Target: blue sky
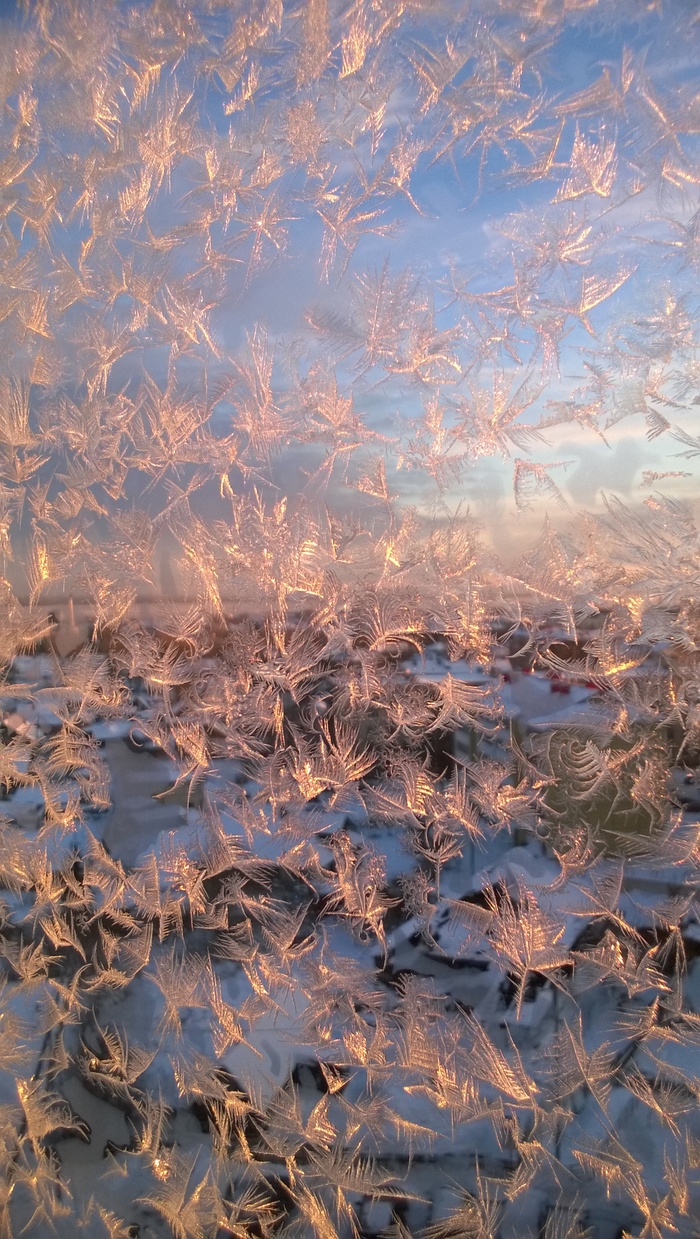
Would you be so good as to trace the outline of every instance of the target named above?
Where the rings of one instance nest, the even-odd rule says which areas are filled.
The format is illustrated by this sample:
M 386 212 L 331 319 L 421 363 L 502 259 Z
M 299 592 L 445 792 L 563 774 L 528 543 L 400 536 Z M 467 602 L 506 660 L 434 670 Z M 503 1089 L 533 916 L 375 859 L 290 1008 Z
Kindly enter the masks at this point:
M 129 349 L 109 372 L 109 390 L 135 392 L 145 372 L 164 386 L 169 364 L 182 386 L 208 393 L 240 374 L 248 334 L 264 332 L 272 355 L 274 397 L 289 410 L 297 383 L 330 371 L 362 427 L 362 445 L 329 475 L 328 497 L 343 509 L 367 501 L 353 488 L 372 455 L 381 454 L 398 500 L 426 512 L 468 504 L 503 554 L 515 555 L 545 516 L 566 522 L 577 509 L 600 509 L 603 491 L 641 503 L 645 473 L 688 474 L 661 479 L 668 494 L 691 500 L 696 492 L 693 461 L 680 458 L 674 430 L 697 433 L 693 388 L 697 365 L 698 182 L 697 15 L 693 4 L 548 5 L 539 10 L 489 2 L 411 9 L 346 72 L 350 28 L 375 31 L 390 7 L 369 3 L 327 9 L 328 59 L 308 78 L 300 77 L 298 48 L 324 39 L 306 28 L 310 8 L 251 4 L 251 46 L 230 53 L 232 13 L 215 5 L 167 10 L 173 29 L 156 30 L 148 6 L 87 8 L 67 5 L 57 14 L 54 52 L 32 67 L 33 19 L 4 4 L 5 143 L 33 151 L 32 168 L 58 169 L 66 181 L 48 249 L 10 210 L 7 228 L 40 284 L 52 286 L 61 260 L 83 269 L 91 292 L 64 313 L 54 345 L 68 384 L 81 381 L 82 343 L 98 325 L 116 333 L 134 319 L 133 277 L 150 278 L 159 310 L 134 328 Z M 163 171 L 142 215 L 124 205 L 139 176 L 139 155 L 163 144 L 162 115 L 180 103 L 188 143 Z M 294 432 L 274 460 L 268 483 L 293 495 L 329 450 L 327 438 Z M 394 351 L 368 351 L 362 289 L 376 288 L 384 271 L 401 325 Z M 177 354 L 158 336 L 172 286 L 185 287 L 205 314 L 195 343 Z M 138 102 L 132 85 L 139 54 L 156 55 L 180 22 L 200 21 L 186 53 L 163 55 L 161 76 Z M 96 165 L 96 205 L 116 222 L 116 242 L 89 240 L 94 222 L 76 204 L 81 176 Z M 331 218 L 345 195 L 357 201 L 358 234 L 324 266 Z M 508 432 L 487 430 L 495 402 L 508 390 L 529 394 Z M 239 389 L 230 384 L 212 422 L 221 435 L 240 424 Z M 22 109 L 15 64 L 26 62 L 35 118 L 12 130 Z M 160 268 L 148 238 L 179 230 L 181 241 Z M 86 123 L 84 101 L 95 102 L 95 81 L 107 84 L 104 119 Z M 441 485 L 419 464 L 423 451 L 447 452 Z M 26 336 L 7 367 L 35 364 L 36 338 Z M 512 485 L 532 464 L 548 469 L 528 491 Z M 205 242 L 223 258 L 219 275 L 205 260 Z M 416 369 L 405 363 L 429 337 L 428 352 Z M 206 211 L 209 226 L 183 234 Z M 459 476 L 450 476 L 450 461 L 462 454 Z

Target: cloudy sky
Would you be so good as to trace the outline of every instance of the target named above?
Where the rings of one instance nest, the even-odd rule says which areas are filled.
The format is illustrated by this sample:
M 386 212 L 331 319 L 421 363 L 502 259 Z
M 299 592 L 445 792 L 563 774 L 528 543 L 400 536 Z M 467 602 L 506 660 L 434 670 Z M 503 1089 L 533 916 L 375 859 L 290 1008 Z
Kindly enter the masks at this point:
M 226 5 L 133 7 L 115 3 L 62 7 L 44 49 L 38 11 L 3 4 L 0 60 L 6 163 L 4 257 L 7 286 L 36 305 L 46 296 L 51 332 L 30 323 L 33 310 L 7 310 L 4 372 L 30 378 L 47 427 L 65 396 L 124 394 L 140 408 L 144 375 L 206 403 L 216 435 L 237 434 L 243 474 L 274 495 L 308 493 L 345 511 L 373 502 L 363 478 L 381 465 L 396 503 L 430 513 L 470 510 L 506 559 L 535 536 L 545 516 L 563 524 L 615 494 L 635 508 L 657 490 L 692 504 L 697 492 L 693 438 L 697 435 L 699 204 L 698 14 L 693 2 L 600 4 L 414 3 L 398 16 L 392 3 L 249 4 L 251 46 L 239 49 L 226 39 Z M 263 432 L 250 340 L 268 358 L 274 428 Z M 322 385 L 350 410 L 342 426 L 318 411 Z M 139 502 L 146 485 L 138 467 L 123 485 L 127 502 Z M 214 509 L 220 478 L 197 497 L 203 514 Z M 83 282 L 74 302 L 57 289 L 73 272 Z M 126 341 L 102 370 L 99 350 Z

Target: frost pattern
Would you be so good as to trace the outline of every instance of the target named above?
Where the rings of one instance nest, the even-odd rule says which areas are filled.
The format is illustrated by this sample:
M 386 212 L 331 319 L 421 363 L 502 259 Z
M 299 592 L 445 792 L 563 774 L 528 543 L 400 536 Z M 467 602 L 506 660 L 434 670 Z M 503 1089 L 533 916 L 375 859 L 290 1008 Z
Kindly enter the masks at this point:
M 700 708 L 700 542 L 691 497 L 698 438 L 698 16 L 691 4 L 592 0 L 198 0 L 25 0 L 0 28 L 0 672 L 2 676 L 0 947 L 0 1235 L 268 1239 L 694 1237 L 700 1212 L 698 917 Z M 646 439 L 623 441 L 644 460 L 639 495 L 580 504 L 571 452 L 608 449 L 641 415 Z M 513 555 L 494 545 L 488 501 L 467 511 L 486 463 L 511 475 Z M 546 512 L 544 531 L 523 550 L 521 533 Z

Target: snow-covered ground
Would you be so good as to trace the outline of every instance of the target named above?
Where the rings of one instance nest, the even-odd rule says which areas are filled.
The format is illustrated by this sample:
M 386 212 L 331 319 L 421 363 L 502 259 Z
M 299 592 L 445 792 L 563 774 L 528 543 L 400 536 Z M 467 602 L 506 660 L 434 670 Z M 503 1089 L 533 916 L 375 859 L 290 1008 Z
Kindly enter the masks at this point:
M 26 1079 L 50 1059 L 55 1093 L 69 1105 L 71 1130 L 51 1138 L 72 1200 L 68 1213 L 91 1218 L 98 1181 L 100 1208 L 117 1211 L 128 1194 L 132 1218 L 148 1234 L 165 1235 L 162 1214 L 147 1200 L 188 1165 L 190 1193 L 205 1183 L 213 1152 L 211 1129 L 228 1112 L 237 1163 L 248 1147 L 263 1178 L 309 1141 L 316 1157 L 371 1157 L 377 1186 L 352 1196 L 369 1235 L 389 1224 L 394 1207 L 417 1229 L 458 1206 L 460 1190 L 476 1193 L 529 1167 L 531 1191 L 513 1195 L 500 1235 L 520 1236 L 568 1193 L 601 1239 L 642 1222 L 632 1198 L 640 1173 L 650 1199 L 663 1200 L 670 1157 L 700 1138 L 695 1100 L 700 973 L 697 957 L 668 970 L 679 944 L 654 945 L 653 934 L 671 913 L 681 916 L 688 951 L 700 937 L 691 904 L 698 870 L 691 850 L 664 870 L 610 856 L 569 874 L 536 833 L 525 839 L 484 819 L 442 865 L 439 889 L 418 912 L 401 902 L 417 858 L 408 821 L 375 820 L 358 795 L 338 810 L 326 793 L 291 819 L 274 812 L 259 783 L 242 780 L 240 762 L 218 759 L 195 790 L 178 781 L 175 762 L 132 741 L 126 723 L 99 719 L 89 727 L 109 771 L 111 805 L 68 836 L 46 834 L 58 865 L 74 845 L 93 847 L 94 891 L 116 891 L 115 916 L 128 918 L 127 937 L 113 924 L 113 965 L 84 953 L 74 977 L 85 976 L 79 1005 L 65 1004 L 59 980 L 40 978 L 31 1002 L 10 971 L 5 1012 L 22 1020 Z M 569 694 L 555 693 L 545 675 L 513 676 L 509 683 L 463 665 L 464 682 L 497 687 L 507 715 L 532 730 L 570 721 L 572 710 L 596 711 L 594 693 L 574 685 Z M 383 938 L 369 914 L 360 935 L 338 872 L 342 857 L 364 857 L 365 872 L 387 895 Z M 3 808 L 30 841 L 42 829 L 42 792 L 31 782 L 12 791 Z M 36 895 L 9 899 L 6 911 L 17 930 L 42 915 Z M 19 738 L 32 715 L 18 692 L 4 725 Z M 687 1208 L 677 1233 L 690 1238 L 700 1193 L 691 1175 Z M 15 1104 L 15 1084 L 6 1071 L 0 1078 L 5 1104 Z M 32 1024 L 50 1001 L 56 1013 L 30 1036 Z M 637 1031 L 659 1003 L 645 1043 Z M 34 1226 L 18 1187 L 18 1215 Z M 686 1011 L 687 1038 L 671 1032 Z M 534 900 L 529 926 L 521 922 L 527 899 Z M 618 1167 L 603 1190 L 601 1167 Z M 45 716 L 35 726 L 48 735 L 53 721 Z M 510 978 L 503 968 L 503 951 L 513 961 Z M 498 744 L 486 740 L 479 761 Z

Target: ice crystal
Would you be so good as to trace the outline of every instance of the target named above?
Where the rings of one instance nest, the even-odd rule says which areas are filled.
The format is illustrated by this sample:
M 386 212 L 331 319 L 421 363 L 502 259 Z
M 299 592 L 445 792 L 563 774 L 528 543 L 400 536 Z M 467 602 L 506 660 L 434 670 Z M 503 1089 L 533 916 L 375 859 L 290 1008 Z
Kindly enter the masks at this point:
M 698 185 L 698 20 L 691 4 L 623 0 L 235 0 L 25 0 L 0 15 L 0 1236 L 394 1238 L 695 1236 L 700 1205 L 698 910 L 700 775 L 700 544 L 696 522 Z

